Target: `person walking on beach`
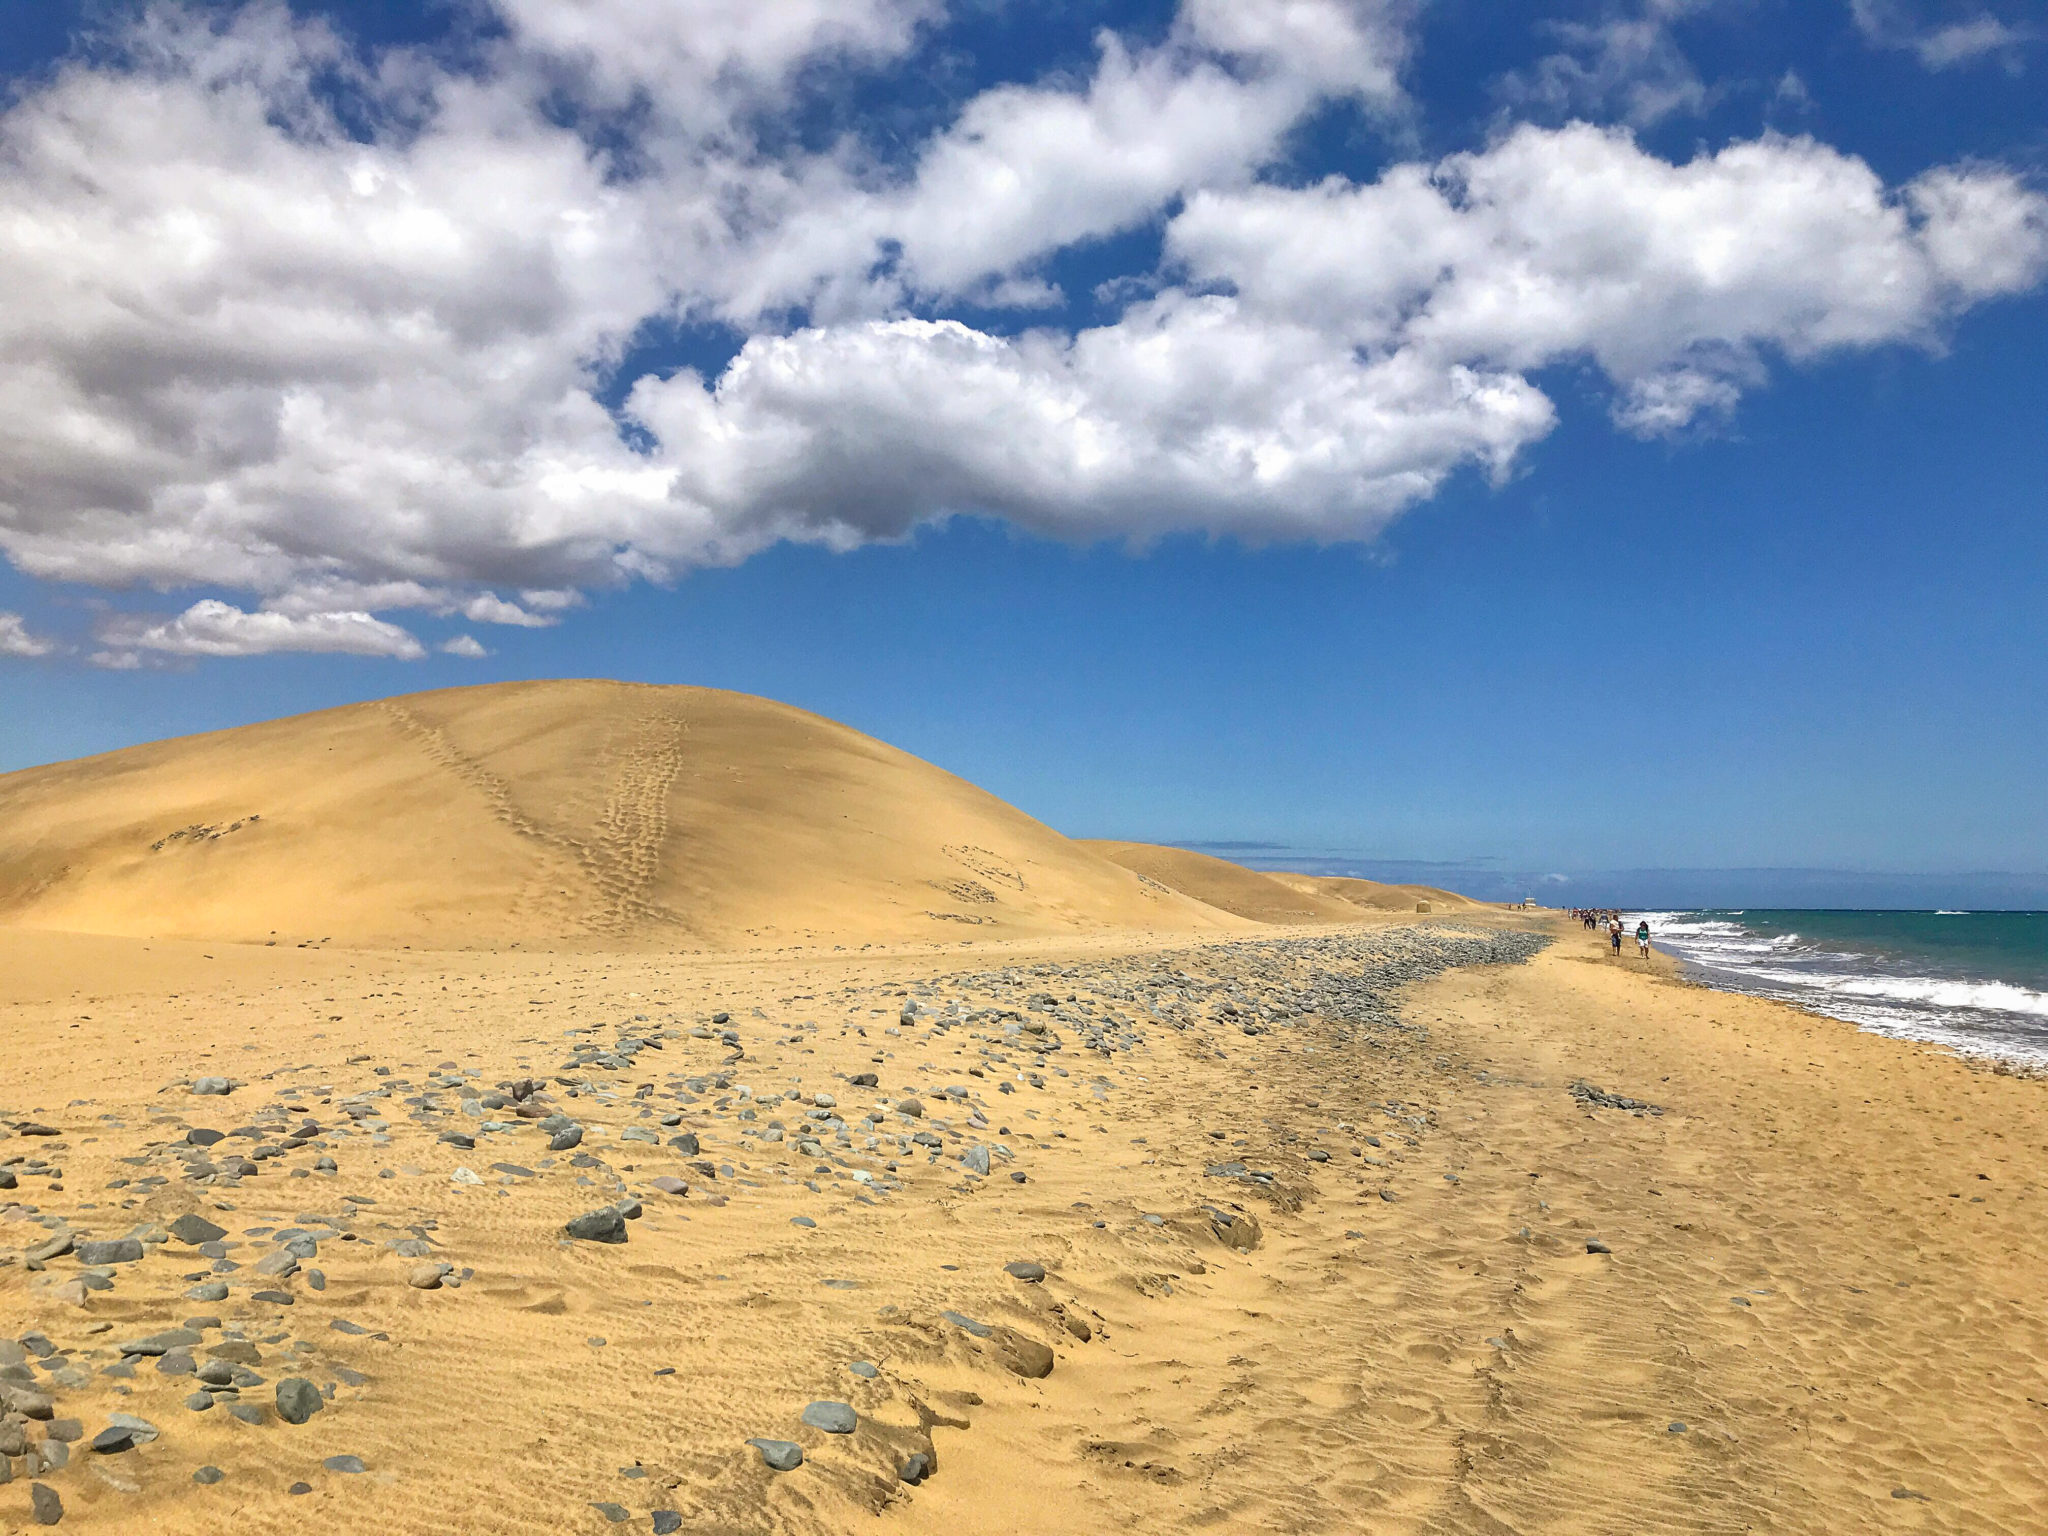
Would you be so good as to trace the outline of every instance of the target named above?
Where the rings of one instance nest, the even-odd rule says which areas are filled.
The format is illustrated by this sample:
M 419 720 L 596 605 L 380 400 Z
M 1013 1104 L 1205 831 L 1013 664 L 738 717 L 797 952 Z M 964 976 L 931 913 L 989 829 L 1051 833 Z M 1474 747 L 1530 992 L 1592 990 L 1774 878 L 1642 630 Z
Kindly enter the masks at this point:
M 1635 936 L 1638 948 L 1639 957 L 1647 958 L 1650 952 L 1650 930 L 1646 919 L 1641 919 L 1637 926 Z
M 1620 953 L 1622 940 L 1622 926 L 1618 917 L 1610 920 L 1609 931 L 1611 946 L 1614 955 L 1617 959 Z

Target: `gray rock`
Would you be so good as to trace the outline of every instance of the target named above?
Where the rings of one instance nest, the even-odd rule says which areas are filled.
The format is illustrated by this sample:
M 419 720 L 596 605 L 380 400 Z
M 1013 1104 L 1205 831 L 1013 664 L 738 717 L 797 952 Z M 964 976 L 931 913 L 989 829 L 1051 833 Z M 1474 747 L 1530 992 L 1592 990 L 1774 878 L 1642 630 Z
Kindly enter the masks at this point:
M 612 1244 L 624 1244 L 627 1240 L 626 1219 L 616 1207 L 604 1207 L 570 1219 L 564 1230 L 573 1239 Z
M 631 1518 L 630 1513 L 622 1506 L 614 1502 L 592 1502 L 591 1507 L 599 1512 L 611 1524 L 623 1524 Z
M 195 1079 L 191 1085 L 191 1092 L 196 1095 L 205 1096 L 226 1096 L 232 1091 L 232 1083 L 226 1078 L 209 1076 Z
M 76 1245 L 76 1254 L 81 1264 L 92 1266 L 136 1262 L 144 1256 L 143 1246 L 139 1238 L 124 1238 L 84 1242 Z
M 879 1374 L 878 1368 L 869 1361 L 856 1361 L 849 1364 L 848 1368 L 851 1373 L 864 1379 L 875 1379 Z
M 671 1138 L 668 1144 L 683 1156 L 692 1157 L 699 1155 L 701 1150 L 699 1137 L 694 1133 L 683 1133 Z
M 31 1504 L 33 1518 L 38 1525 L 53 1526 L 59 1523 L 63 1516 L 63 1505 L 59 1494 L 53 1489 L 39 1482 L 33 1482 L 31 1486 Z
M 1611 1255 L 1613 1250 L 1605 1242 L 1595 1239 L 1588 1239 L 1585 1246 L 1587 1254 L 1606 1254 Z
M 670 1536 L 681 1529 L 681 1517 L 679 1512 L 668 1510 L 656 1510 L 651 1513 L 652 1529 L 656 1536 Z
M 193 1483 L 202 1485 L 214 1485 L 224 1480 L 224 1473 L 217 1467 L 209 1464 L 201 1467 L 192 1474 Z
M 858 1426 L 858 1415 L 850 1405 L 833 1401 L 814 1401 L 805 1408 L 800 1416 L 803 1423 L 831 1434 L 851 1434 Z
M 908 1484 L 915 1485 L 919 1484 L 932 1474 L 932 1458 L 928 1453 L 920 1451 L 912 1454 L 905 1462 L 899 1472 L 900 1480 Z
M 678 1196 L 685 1195 L 689 1186 L 681 1179 L 673 1176 L 663 1175 L 649 1181 L 650 1187 L 662 1193 Z
M 110 1426 L 121 1428 L 130 1432 L 136 1445 L 146 1444 L 158 1438 L 160 1432 L 154 1424 L 147 1420 L 127 1413 L 116 1412 L 109 1414 Z
M 362 1474 L 367 1471 L 366 1465 L 357 1455 L 342 1454 L 324 1458 L 323 1467 L 328 1471 L 346 1475 Z
M 979 1338 L 991 1338 L 994 1333 L 994 1328 L 957 1312 L 948 1310 L 941 1313 L 945 1320 Z
M 110 1426 L 95 1434 L 89 1448 L 96 1453 L 109 1454 L 124 1452 L 133 1448 L 135 1441 L 132 1431 L 122 1426 Z
M 549 1144 L 550 1150 L 559 1152 L 575 1148 L 580 1145 L 584 1134 L 580 1126 L 570 1125 L 554 1133 Z
M 1041 1283 L 1046 1277 L 1046 1271 L 1042 1265 L 1032 1261 L 1019 1260 L 1010 1262 L 1004 1266 L 1006 1273 L 1027 1283 Z
M 254 1266 L 254 1272 L 269 1278 L 285 1278 L 296 1272 L 300 1266 L 299 1257 L 287 1248 L 280 1248 L 267 1255 Z
M 265 1421 L 264 1411 L 260 1405 L 245 1403 L 237 1403 L 230 1406 L 228 1411 L 231 1416 L 241 1422 L 260 1427 Z
M 286 1423 L 301 1426 L 326 1405 L 317 1387 L 306 1378 L 292 1377 L 278 1382 L 275 1391 L 277 1412 Z
M 225 1133 L 209 1128 L 195 1127 L 187 1130 L 185 1139 L 187 1144 L 197 1147 L 207 1147 L 215 1145 L 225 1138 Z
M 201 1390 L 188 1395 L 183 1401 L 183 1405 L 189 1410 L 195 1412 L 202 1412 L 210 1410 L 215 1400 L 212 1393 Z
M 215 1302 L 227 1300 L 229 1288 L 224 1281 L 211 1281 L 201 1283 L 190 1288 L 184 1294 L 186 1298 L 200 1302 Z
M 164 1356 L 174 1351 L 185 1350 L 203 1343 L 203 1335 L 192 1329 L 180 1328 L 121 1341 L 116 1347 L 125 1355 Z
M 986 1146 L 976 1146 L 969 1149 L 962 1157 L 962 1163 L 971 1172 L 985 1176 L 990 1172 L 990 1152 Z
M 406 1282 L 409 1287 L 422 1290 L 441 1289 L 446 1276 L 451 1272 L 451 1265 L 436 1261 L 426 1261 L 414 1265 L 407 1271 Z
M 174 1351 L 159 1358 L 157 1368 L 159 1373 L 166 1375 L 192 1375 L 196 1368 L 193 1357 L 186 1351 Z
M 910 1097 L 897 1102 L 896 1109 L 898 1113 L 913 1118 L 921 1118 L 924 1113 L 924 1107 L 919 1099 Z
M 795 1443 L 777 1439 L 751 1438 L 746 1442 L 758 1450 L 764 1463 L 772 1469 L 781 1472 L 792 1471 L 803 1463 L 804 1456 L 801 1447 Z
M 225 1229 L 194 1213 L 188 1213 L 179 1217 L 170 1224 L 169 1232 L 172 1237 L 189 1246 L 224 1239 L 227 1234 Z

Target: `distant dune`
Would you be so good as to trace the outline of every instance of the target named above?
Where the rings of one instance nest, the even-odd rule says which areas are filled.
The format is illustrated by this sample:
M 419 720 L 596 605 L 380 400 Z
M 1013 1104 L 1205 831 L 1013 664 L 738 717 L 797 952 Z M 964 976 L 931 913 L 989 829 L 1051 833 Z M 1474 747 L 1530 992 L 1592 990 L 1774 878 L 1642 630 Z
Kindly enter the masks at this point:
M 1170 846 L 1090 839 L 1082 844 L 1133 872 L 1218 909 L 1257 922 L 1271 924 L 1353 921 L 1360 915 L 1355 904 L 1314 891 L 1298 889 L 1286 881 L 1212 856 Z
M 836 723 L 779 703 L 709 689 L 552 680 L 449 690 L 326 711 L 0 776 L 0 923 L 87 932 L 291 943 L 455 947 L 517 943 L 725 948 L 832 940 L 940 940 L 1115 929 L 1218 932 L 1245 929 L 1244 918 L 1151 882 L 945 771 Z
M 1335 898 L 1355 908 L 1383 912 L 1414 912 L 1419 902 L 1429 902 L 1433 911 L 1468 910 L 1485 904 L 1445 889 L 1415 884 L 1385 884 L 1347 877 L 1307 875 L 1275 872 L 1270 877 L 1302 893 Z
M 1415 913 L 1418 903 L 1428 902 L 1432 911 L 1471 909 L 1481 904 L 1446 890 L 1416 885 L 1386 885 L 1358 879 L 1256 871 L 1213 856 L 1171 846 L 1090 839 L 1082 845 L 1143 876 L 1221 910 L 1261 923 L 1274 924 L 1356 921 L 1362 911 Z

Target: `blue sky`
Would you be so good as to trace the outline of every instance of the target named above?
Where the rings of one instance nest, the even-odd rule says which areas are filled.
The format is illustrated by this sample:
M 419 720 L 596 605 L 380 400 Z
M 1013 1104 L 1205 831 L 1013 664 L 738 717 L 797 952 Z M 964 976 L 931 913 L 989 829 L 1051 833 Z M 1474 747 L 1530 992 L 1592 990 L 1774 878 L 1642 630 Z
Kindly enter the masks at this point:
M 772 36 L 701 5 L 503 3 L 470 7 L 4 8 L 8 224 L 0 232 L 1 598 L 0 769 L 399 691 L 514 677 L 597 675 L 742 688 L 819 710 L 935 760 L 1074 834 L 1233 844 L 1251 860 L 1430 875 L 1494 895 L 1528 884 L 1557 899 L 2048 901 L 2048 722 L 2043 712 L 2048 270 L 2048 42 L 2031 7 L 1693 1 L 1536 9 L 1304 0 L 1290 8 L 789 4 Z

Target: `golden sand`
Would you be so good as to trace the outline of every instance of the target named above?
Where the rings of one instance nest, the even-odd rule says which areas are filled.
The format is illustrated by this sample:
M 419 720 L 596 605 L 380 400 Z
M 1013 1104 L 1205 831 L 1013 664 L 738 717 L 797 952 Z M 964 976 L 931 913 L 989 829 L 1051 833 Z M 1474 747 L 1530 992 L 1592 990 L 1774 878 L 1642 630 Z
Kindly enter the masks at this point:
M 653 1529 L 659 1511 L 685 1531 L 2041 1532 L 2048 1481 L 2048 1088 L 1769 1003 L 1698 990 L 1547 916 L 1480 909 L 1276 928 L 1149 885 L 961 786 L 940 809 L 1045 877 L 999 905 L 1020 933 L 901 937 L 925 834 L 905 811 L 885 873 L 817 866 L 831 942 L 753 944 L 707 925 L 670 946 L 585 932 L 546 952 L 466 934 L 467 950 L 269 942 L 0 929 L 0 1167 L 0 1338 L 30 1338 L 22 1367 L 85 1436 L 41 1482 L 62 1497 L 64 1528 L 198 1532 L 354 1528 L 397 1533 Z M 46 776 L 34 844 L 91 877 L 19 910 L 144 914 L 147 882 L 247 924 L 262 898 L 158 873 L 112 836 L 118 793 L 68 812 Z M 1535 928 L 1557 941 L 1526 964 L 1462 965 L 1408 987 L 1393 1017 L 1328 1002 L 1376 960 Z M 93 1288 L 76 1254 L 28 1259 L 52 1235 L 155 1238 L 189 1212 L 227 1229 L 226 1269 L 172 1237 Z M 260 1380 L 195 1411 L 195 1377 L 118 1346 L 198 1319 L 195 1368 L 223 1347 Z M 358 869 L 396 891 L 401 876 L 366 855 L 365 816 L 429 838 L 435 815 L 363 783 L 323 790 L 352 814 Z M 250 772 L 304 848 L 343 847 L 311 792 L 274 765 Z M 445 816 L 500 842 L 471 889 L 521 890 L 520 842 L 453 795 Z M 499 1087 L 529 1080 L 585 1137 L 560 1153 Z M 623 1199 L 641 1204 L 620 1245 L 568 1240 L 568 1219 Z M 703 828 L 707 796 L 734 803 L 706 759 L 703 788 L 671 789 L 668 825 Z M 304 1425 L 277 1419 L 276 1384 L 297 1377 L 333 1393 Z M 146 1419 L 156 1439 L 104 1455 L 86 1449 L 114 1412 Z M 19 1455 L 0 1494 L 0 1528 L 29 1528 L 30 1483 Z M 845 762 L 797 819 L 814 833 L 860 780 Z M 1162 903 L 1174 921 L 1116 926 L 1082 899 Z M 461 750 L 501 776 L 518 751 L 471 725 Z M 295 1274 L 255 1273 L 289 1231 L 314 1239 Z M 859 1427 L 834 1435 L 801 1422 L 813 1400 L 850 1404 Z M 773 1472 L 748 1439 L 797 1442 L 803 1465 Z M 769 913 L 759 889 L 722 899 L 720 925 Z M 682 877 L 660 863 L 638 889 L 671 906 Z M 604 825 L 565 792 L 553 828 Z M 422 922 L 455 922 L 421 876 Z M 1662 1110 L 1601 1108 L 1576 1083 Z M 189 1128 L 258 1132 L 196 1149 Z M 437 1289 L 407 1283 L 421 1263 L 450 1266 Z M 881 914 L 869 939 L 849 926 L 863 899 Z M 915 1487 L 900 1472 L 920 1453 L 936 1465 Z

